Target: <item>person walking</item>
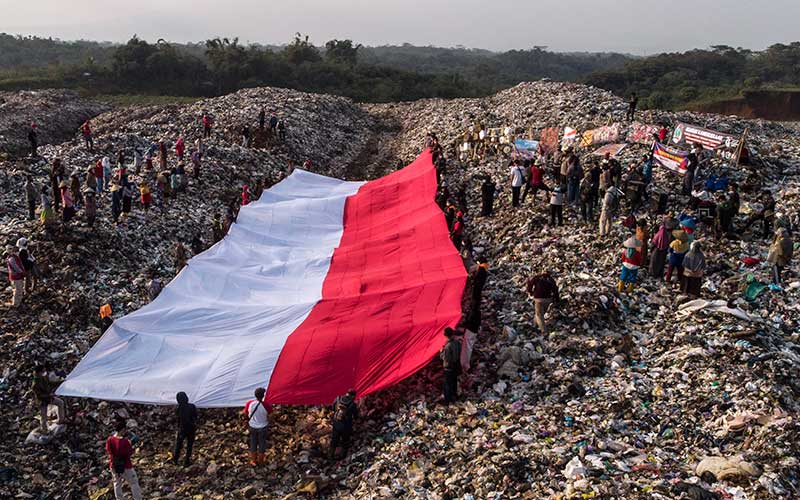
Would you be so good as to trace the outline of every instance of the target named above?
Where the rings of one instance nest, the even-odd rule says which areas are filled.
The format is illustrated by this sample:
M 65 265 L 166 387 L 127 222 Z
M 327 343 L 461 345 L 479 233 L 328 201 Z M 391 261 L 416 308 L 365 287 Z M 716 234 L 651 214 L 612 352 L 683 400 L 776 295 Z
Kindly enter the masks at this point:
M 268 417 L 272 412 L 272 407 L 264 401 L 266 390 L 260 387 L 255 389 L 254 394 L 255 398 L 248 401 L 245 405 L 243 412 L 248 421 L 249 437 L 249 465 L 254 466 L 264 464 L 266 457 L 266 445 L 267 437 Z
M 788 230 L 784 228 L 779 228 L 776 232 L 775 236 L 769 250 L 767 260 L 771 265 L 773 283 L 779 286 L 782 284 L 782 273 L 785 268 L 790 265 L 793 255 L 793 241 L 789 234 Z
M 118 418 L 115 423 L 114 428 L 115 432 L 106 439 L 105 449 L 109 458 L 109 467 L 111 471 L 114 494 L 116 500 L 124 500 L 123 483 L 127 483 L 131 490 L 131 494 L 134 500 L 142 500 L 142 495 L 137 476 L 131 460 L 134 452 L 132 444 L 127 436 L 125 419 Z
M 543 157 L 540 156 L 530 167 L 529 182 L 526 184 L 525 189 L 522 195 L 522 203 L 524 203 L 529 191 L 532 191 L 532 195 L 534 202 L 540 189 L 546 193 L 550 192 L 550 188 L 544 183 L 544 171 L 543 167 L 544 163 Z
M 489 176 L 486 176 L 481 186 L 481 200 L 482 204 L 481 211 L 481 216 L 491 216 L 493 212 L 493 205 L 496 186 Z
M 187 467 L 191 464 L 191 457 L 196 435 L 197 410 L 194 404 L 189 403 L 189 398 L 185 392 L 177 392 L 176 397 L 178 405 L 176 411 L 178 423 L 178 428 L 173 452 L 172 461 L 174 465 L 178 464 L 184 442 L 186 443 L 186 452 L 184 460 L 184 466 Z
M 550 273 L 546 271 L 530 278 L 527 282 L 526 287 L 528 294 L 533 296 L 534 302 L 534 307 L 535 323 L 543 335 L 547 335 L 547 324 L 544 317 L 551 305 L 559 301 L 559 289 L 557 283 Z
M 695 241 L 690 244 L 690 249 L 685 255 L 682 262 L 683 268 L 683 274 L 680 287 L 681 292 L 693 298 L 697 298 L 701 295 L 702 278 L 707 265 L 699 241 Z
M 458 397 L 458 378 L 461 372 L 461 363 L 460 359 L 461 353 L 461 342 L 456 337 L 456 332 L 450 327 L 444 329 L 444 334 L 448 339 L 445 345 L 440 352 L 440 358 L 443 364 L 444 378 L 443 394 L 445 404 L 449 404 L 456 401 Z
M 618 206 L 618 198 L 619 192 L 616 187 L 610 186 L 605 194 L 599 220 L 599 232 L 600 236 L 608 235 L 611 231 L 612 221 Z
M 86 147 L 89 152 L 93 152 L 94 148 L 92 132 L 90 121 L 90 119 L 88 119 L 81 125 L 80 130 Z
M 329 453 L 329 459 L 334 460 L 337 456 L 337 449 L 341 447 L 343 457 L 347 456 L 348 451 L 351 441 L 355 419 L 359 418 L 359 412 L 358 407 L 355 401 L 356 397 L 356 393 L 355 389 L 350 389 L 347 393 L 336 398 L 333 405 L 332 430 Z

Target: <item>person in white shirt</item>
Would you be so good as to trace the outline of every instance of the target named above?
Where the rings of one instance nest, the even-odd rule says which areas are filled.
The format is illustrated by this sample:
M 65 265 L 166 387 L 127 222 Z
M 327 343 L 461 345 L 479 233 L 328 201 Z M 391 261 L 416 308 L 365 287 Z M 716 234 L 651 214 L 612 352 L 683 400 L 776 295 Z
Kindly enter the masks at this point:
M 512 196 L 512 207 L 518 207 L 520 202 L 520 195 L 522 187 L 524 183 L 525 176 L 524 167 L 512 159 L 511 165 L 511 174 Z
M 255 399 L 248 401 L 245 405 L 243 412 L 248 419 L 249 433 L 249 457 L 250 465 L 254 466 L 264 464 L 266 456 L 266 447 L 268 420 L 268 416 L 272 411 L 272 407 L 264 401 L 265 393 L 265 389 L 260 387 L 255 390 Z

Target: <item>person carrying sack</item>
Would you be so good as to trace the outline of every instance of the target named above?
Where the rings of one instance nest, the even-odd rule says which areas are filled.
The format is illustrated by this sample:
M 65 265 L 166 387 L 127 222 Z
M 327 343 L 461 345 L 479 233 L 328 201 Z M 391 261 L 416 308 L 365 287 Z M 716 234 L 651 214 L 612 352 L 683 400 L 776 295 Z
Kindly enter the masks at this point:
M 272 411 L 272 406 L 264 402 L 265 392 L 264 388 L 258 387 L 254 393 L 255 399 L 249 400 L 245 405 L 243 413 L 247 419 L 249 432 L 249 462 L 251 466 L 255 466 L 263 464 L 266 458 L 266 447 L 268 420 L 268 416 Z
M 343 457 L 347 455 L 353 430 L 354 421 L 359 415 L 358 407 L 355 402 L 356 392 L 354 389 L 350 389 L 346 394 L 336 398 L 333 406 L 332 429 L 332 433 L 329 454 L 331 460 L 335 458 L 337 448 L 341 447 Z

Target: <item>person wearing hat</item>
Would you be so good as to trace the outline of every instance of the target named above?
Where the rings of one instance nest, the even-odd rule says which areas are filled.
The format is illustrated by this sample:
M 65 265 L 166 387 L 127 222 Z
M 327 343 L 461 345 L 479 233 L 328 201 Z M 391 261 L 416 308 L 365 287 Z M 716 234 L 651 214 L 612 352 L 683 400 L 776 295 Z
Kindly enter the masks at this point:
M 689 249 L 689 238 L 687 233 L 681 229 L 673 230 L 673 240 L 669 246 L 669 252 L 667 272 L 665 278 L 666 283 L 670 283 L 673 270 L 677 270 L 678 281 L 681 282 L 683 275 L 683 260 L 685 255 Z
M 85 207 L 84 212 L 86 219 L 87 224 L 89 228 L 93 228 L 96 218 L 97 209 L 96 200 L 96 192 L 94 188 L 88 186 L 84 189 L 85 203 Z
M 772 280 L 774 284 L 781 286 L 781 276 L 784 268 L 790 265 L 793 255 L 793 241 L 786 228 L 779 228 L 776 232 L 775 237 L 770 247 L 767 260 L 772 266 Z
M 329 458 L 332 460 L 337 457 L 337 449 L 341 447 L 342 453 L 342 457 L 346 456 L 349 448 L 355 419 L 359 418 L 359 410 L 355 401 L 356 397 L 356 393 L 355 389 L 350 389 L 347 393 L 336 398 L 333 405 L 332 422 L 332 431 L 329 452 Z
M 556 219 L 558 222 L 558 226 L 563 226 L 563 201 L 562 186 L 556 186 L 553 190 L 550 197 L 550 226 L 556 226 Z
M 16 308 L 21 305 L 24 293 L 24 285 L 26 275 L 24 265 L 14 246 L 8 245 L 6 248 L 6 259 L 8 278 L 12 285 L 12 300 L 9 305 Z
M 265 463 L 266 453 L 267 431 L 269 414 L 272 414 L 272 406 L 265 401 L 266 390 L 262 387 L 257 387 L 254 392 L 255 399 L 248 400 L 244 406 L 243 413 L 248 420 L 249 438 L 249 462 L 252 467 Z
M 632 292 L 637 279 L 639 269 L 643 262 L 643 256 L 641 250 L 643 242 L 632 236 L 626 240 L 623 244 L 624 249 L 622 253 L 622 265 L 621 272 L 617 287 L 618 292 L 622 293 L 626 285 L 628 294 Z
M 458 378 L 461 372 L 461 344 L 460 340 L 456 338 L 456 331 L 449 327 L 444 329 L 444 334 L 448 339 L 444 346 L 440 352 L 440 358 L 443 364 L 444 377 L 443 392 L 444 400 L 445 404 L 449 404 L 457 400 L 458 394 Z
M 59 185 L 61 199 L 63 207 L 62 212 L 62 222 L 66 225 L 72 218 L 75 214 L 75 209 L 70 191 L 69 186 L 66 180 L 62 180 Z
M 544 317 L 551 304 L 559 301 L 559 289 L 557 283 L 550 273 L 545 271 L 528 279 L 526 285 L 527 293 L 533 296 L 534 304 L 535 322 L 543 335 L 547 334 L 546 322 Z
M 32 292 L 37 283 L 36 277 L 35 260 L 29 248 L 29 242 L 27 238 L 22 237 L 17 240 L 16 246 L 18 250 L 18 254 L 25 270 L 25 293 L 28 294 Z
M 650 258 L 649 267 L 649 275 L 658 279 L 663 279 L 669 245 L 671 241 L 670 229 L 668 229 L 666 219 L 659 227 L 658 231 L 651 240 L 653 246 L 653 250 Z
M 690 249 L 685 255 L 682 262 L 683 268 L 683 276 L 681 280 L 680 291 L 694 298 L 698 298 L 701 292 L 702 278 L 707 264 L 699 242 L 695 241 L 690 244 Z

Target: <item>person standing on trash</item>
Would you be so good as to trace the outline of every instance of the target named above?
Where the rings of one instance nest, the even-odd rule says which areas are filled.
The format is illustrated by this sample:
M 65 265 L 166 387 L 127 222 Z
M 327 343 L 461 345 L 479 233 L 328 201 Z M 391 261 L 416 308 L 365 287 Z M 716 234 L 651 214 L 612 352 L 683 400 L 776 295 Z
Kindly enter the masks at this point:
M 512 207 L 519 207 L 520 199 L 521 190 L 524 184 L 525 172 L 523 165 L 519 164 L 515 159 L 510 162 L 512 197 Z
M 115 225 L 119 223 L 119 218 L 122 211 L 122 190 L 117 183 L 111 185 L 110 191 L 112 196 L 111 212 L 112 210 L 112 220 Z
M 612 222 L 616 212 L 618 204 L 618 192 L 616 188 L 612 186 L 610 186 L 605 194 L 599 220 L 599 233 L 601 237 L 607 235 L 611 232 Z
M 359 412 L 358 407 L 355 401 L 356 397 L 356 393 L 355 389 L 350 389 L 347 393 L 336 398 L 333 405 L 332 430 L 329 453 L 329 459 L 334 460 L 338 456 L 336 452 L 338 448 L 342 449 L 341 458 L 346 457 L 351 443 L 351 439 L 353 431 L 354 422 L 359 416 Z
M 579 185 L 584 176 L 583 169 L 577 155 L 572 154 L 568 162 L 567 175 L 567 204 L 573 206 L 578 203 Z
M 46 365 L 40 364 L 35 367 L 35 371 L 32 379 L 31 390 L 34 396 L 36 406 L 39 410 L 40 420 L 40 431 L 45 435 L 48 431 L 48 406 L 52 404 L 56 407 L 57 413 L 57 424 L 64 424 L 66 420 L 65 413 L 65 405 L 64 401 L 54 395 L 56 386 L 53 375 L 49 371 Z
M 694 186 L 695 171 L 696 171 L 698 164 L 698 158 L 696 153 L 693 148 L 686 158 L 686 168 L 683 179 L 682 190 L 682 194 L 688 196 L 692 193 Z
M 671 243 L 670 230 L 666 218 L 659 227 L 658 231 L 653 237 L 651 241 L 653 249 L 649 263 L 649 275 L 659 280 L 663 279 L 669 244 Z
M 75 214 L 75 209 L 68 185 L 66 180 L 62 180 L 59 185 L 61 200 L 63 206 L 62 213 L 62 221 L 65 226 L 70 221 Z
M 544 183 L 544 171 L 543 167 L 544 163 L 544 159 L 541 155 L 530 167 L 530 171 L 529 180 L 522 195 L 522 202 L 524 202 L 530 189 L 532 192 L 532 196 L 535 202 L 539 190 L 543 190 L 546 194 L 550 192 L 550 188 Z
M 272 412 L 272 407 L 264 401 L 265 394 L 266 390 L 260 387 L 255 389 L 254 395 L 255 399 L 250 400 L 244 405 L 243 413 L 247 419 L 249 432 L 249 465 L 254 466 L 263 464 L 266 459 L 266 447 L 267 437 L 268 417 Z
M 443 364 L 444 378 L 443 393 L 445 405 L 456 401 L 458 397 L 458 378 L 461 372 L 461 341 L 456 338 L 456 331 L 449 327 L 444 329 L 444 334 L 448 339 L 445 345 L 440 352 L 440 358 Z
M 79 208 L 83 206 L 82 187 L 80 180 L 77 175 L 74 173 L 70 175 L 70 181 L 69 186 L 73 201 L 77 209 L 81 209 Z
M 793 255 L 793 241 L 787 229 L 785 228 L 779 228 L 776 232 L 775 237 L 769 249 L 767 260 L 771 265 L 772 277 L 772 281 L 775 285 L 782 286 L 782 274 L 784 269 L 790 265 Z
M 567 185 L 567 174 L 571 159 L 573 155 L 573 149 L 570 145 L 564 152 L 562 156 L 559 173 L 559 184 L 561 187 L 562 191 L 566 189 Z
M 59 158 L 54 158 L 52 162 L 50 175 L 53 201 L 54 202 L 55 212 L 59 212 L 61 205 L 60 184 L 63 179 L 64 181 L 65 171 L 62 160 Z
M 761 221 L 762 223 L 762 238 L 764 239 L 769 238 L 772 233 L 772 229 L 775 216 L 776 207 L 776 203 L 770 192 L 765 190 L 760 199 L 763 206 L 758 212 L 750 217 L 742 230 L 742 233 L 750 227 L 756 222 Z
M 81 125 L 80 130 L 86 147 L 89 152 L 93 152 L 94 147 L 90 119 L 88 119 Z
M 184 140 L 182 135 L 178 137 L 178 138 L 175 144 L 175 150 L 176 156 L 179 161 L 183 161 L 185 153 L 185 145 Z
M 481 188 L 481 201 L 482 205 L 481 212 L 481 216 L 491 216 L 493 212 L 493 205 L 496 188 L 495 184 L 488 175 L 484 179 Z
M 211 134 L 212 125 L 212 121 L 210 117 L 207 113 L 204 113 L 201 120 L 203 128 L 203 138 L 210 138 Z
M 635 238 L 640 241 L 642 245 L 639 250 L 641 251 L 642 255 L 642 262 L 648 262 L 648 242 L 650 239 L 650 237 L 646 219 L 639 219 L 636 223 Z
M 103 171 L 104 189 L 110 189 L 111 183 L 112 185 L 113 174 L 109 157 L 108 156 L 104 156 L 101 161 Z
M 623 244 L 624 249 L 622 253 L 622 265 L 621 272 L 617 287 L 619 293 L 622 293 L 626 286 L 628 294 L 632 292 L 636 283 L 639 269 L 643 262 L 641 248 L 644 243 L 634 237 L 629 237 Z
M 27 135 L 30 147 L 30 156 L 34 158 L 38 157 L 38 127 L 36 123 L 32 123 L 28 131 Z
M 195 180 L 199 180 L 200 176 L 201 160 L 201 156 L 198 149 L 194 149 L 191 154 L 192 171 L 192 175 Z
M 471 276 L 471 296 L 470 303 L 479 306 L 481 302 L 483 290 L 488 279 L 488 272 L 489 266 L 484 257 L 476 257 L 476 266 Z
M 690 244 L 690 249 L 685 255 L 682 262 L 683 268 L 683 275 L 680 287 L 681 292 L 693 298 L 699 298 L 701 293 L 702 278 L 706 268 L 707 264 L 699 242 L 695 241 Z
M 453 228 L 450 233 L 451 240 L 458 251 L 460 251 L 462 246 L 464 224 L 463 223 L 463 214 L 461 211 L 457 211 L 455 220 L 453 224 Z
M 241 206 L 245 206 L 249 204 L 250 202 L 249 186 L 246 184 L 242 186 L 241 201 Z
M 85 204 L 84 214 L 85 214 L 87 225 L 92 230 L 96 219 L 97 210 L 96 199 L 96 190 L 88 188 L 84 188 Z
M 136 189 L 134 184 L 130 182 L 125 182 L 121 188 L 122 192 L 122 214 L 123 220 L 127 220 L 130 214 L 132 207 L 132 203 L 134 192 Z
M 51 226 L 55 223 L 56 217 L 55 213 L 52 207 L 52 201 L 46 185 L 43 185 L 41 189 L 40 198 L 42 206 L 42 211 L 40 217 L 40 222 L 44 225 L 45 232 L 49 232 Z
M 24 294 L 25 270 L 23 263 L 15 247 L 8 245 L 6 248 L 6 262 L 8 278 L 12 286 L 12 300 L 9 305 L 15 309 L 21 306 Z
M 592 183 L 592 176 L 591 171 L 586 170 L 584 176 L 579 185 L 579 196 L 581 212 L 581 216 L 585 224 L 590 224 L 593 217 L 595 202 L 593 198 L 594 190 Z
M 527 280 L 526 287 L 528 294 L 533 296 L 534 302 L 534 308 L 535 322 L 543 336 L 547 334 L 547 324 L 544 317 L 551 305 L 559 301 L 559 288 L 555 280 L 549 272 L 545 271 L 543 273 L 533 276 Z
M 559 226 L 563 226 L 563 205 L 564 201 L 561 186 L 556 186 L 551 193 L 550 200 L 550 226 Z
M 669 246 L 669 253 L 667 271 L 665 278 L 666 283 L 671 283 L 672 271 L 676 269 L 679 284 L 683 277 L 683 260 L 689 249 L 689 238 L 687 233 L 681 229 L 673 230 L 673 240 Z
M 265 108 L 262 106 L 258 114 L 258 116 L 259 130 L 263 131 L 265 129 L 266 119 L 266 115 Z
M 114 494 L 116 500 L 123 500 L 125 496 L 122 488 L 124 483 L 127 483 L 131 490 L 131 494 L 134 500 L 142 500 L 142 496 L 137 475 L 133 467 L 132 458 L 134 451 L 131 441 L 127 438 L 126 424 L 126 420 L 121 418 L 117 418 L 114 425 L 115 432 L 106 439 L 105 448 L 109 458 L 109 467 L 111 471 Z
M 162 171 L 167 170 L 167 147 L 165 142 L 162 138 L 158 143 L 159 158 L 160 170 Z
M 629 107 L 626 114 L 626 121 L 631 122 L 635 119 L 635 115 L 638 103 L 638 97 L 635 92 L 631 94 L 629 102 Z
M 28 220 L 35 220 L 36 216 L 36 210 L 39 194 L 35 184 L 34 183 L 31 175 L 26 175 L 25 189 L 26 199 L 28 210 Z
M 16 246 L 18 250 L 18 255 L 22 263 L 25 273 L 25 294 L 31 294 L 38 283 L 35 264 L 35 260 L 29 247 L 29 242 L 27 238 L 22 237 L 17 240 Z
M 189 398 L 185 392 L 177 392 L 176 399 L 178 404 L 176 411 L 178 422 L 178 428 L 172 457 L 172 461 L 174 465 L 178 464 L 184 442 L 186 443 L 186 452 L 183 465 L 187 468 L 191 463 L 191 457 L 196 435 L 197 415 L 197 410 L 194 404 L 189 403 Z
M 147 214 L 152 203 L 152 193 L 150 188 L 145 180 L 142 180 L 139 185 L 140 199 L 145 214 Z
M 176 273 L 179 273 L 187 264 L 187 260 L 186 250 L 182 242 L 178 241 L 175 246 L 174 253 L 174 264 L 176 269 Z
M 225 235 L 225 229 L 224 224 L 221 218 L 221 214 L 217 212 L 214 214 L 212 222 L 212 235 L 213 243 L 215 244 L 223 239 Z
M 200 235 L 196 233 L 193 237 L 191 243 L 191 249 L 194 256 L 198 255 L 204 251 L 204 245 Z

